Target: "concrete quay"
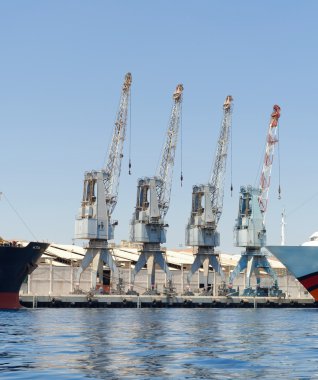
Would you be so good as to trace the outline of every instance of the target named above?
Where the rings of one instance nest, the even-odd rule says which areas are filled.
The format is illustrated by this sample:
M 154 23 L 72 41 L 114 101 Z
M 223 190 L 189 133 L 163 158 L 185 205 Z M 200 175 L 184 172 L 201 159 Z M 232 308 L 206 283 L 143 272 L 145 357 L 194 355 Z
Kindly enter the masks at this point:
M 299 298 L 295 299 L 274 297 L 240 297 L 220 296 L 216 297 L 210 296 L 178 296 L 156 295 L 103 295 L 72 294 L 68 295 L 62 295 L 57 297 L 45 295 L 20 295 L 20 301 L 22 306 L 29 308 L 318 308 L 318 303 L 312 299 L 304 298 Z

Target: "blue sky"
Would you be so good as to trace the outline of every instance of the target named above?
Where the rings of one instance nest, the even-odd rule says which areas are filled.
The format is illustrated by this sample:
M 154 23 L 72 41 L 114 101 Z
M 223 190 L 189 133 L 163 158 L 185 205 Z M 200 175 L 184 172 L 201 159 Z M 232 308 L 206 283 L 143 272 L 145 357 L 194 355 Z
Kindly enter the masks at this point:
M 58 243 L 72 243 L 75 216 L 80 205 L 84 171 L 102 168 L 111 136 L 124 75 L 130 70 L 133 77 L 131 104 L 132 175 L 128 176 L 128 138 L 126 142 L 120 184 L 119 201 L 112 217 L 120 221 L 115 234 L 115 242 L 129 238 L 129 222 L 135 205 L 136 187 L 138 177 L 154 175 L 167 128 L 172 102 L 171 96 L 177 83 L 184 83 L 182 135 L 184 183 L 182 189 L 179 181 L 181 160 L 180 137 L 177 149 L 170 209 L 166 217 L 169 227 L 166 245 L 172 248 L 184 243 L 184 230 L 190 213 L 192 185 L 205 182 L 209 179 L 222 115 L 222 104 L 227 94 L 234 97 L 233 126 L 233 196 L 230 195 L 230 165 L 228 161 L 223 213 L 219 223 L 221 250 L 235 253 L 242 249 L 233 247 L 233 228 L 238 209 L 239 189 L 241 185 L 258 185 L 259 168 L 262 161 L 269 118 L 274 103 L 281 105 L 279 161 L 276 148 L 272 174 L 269 205 L 266 220 L 268 244 L 280 244 L 280 214 L 284 207 L 287 215 L 286 238 L 288 244 L 299 244 L 318 228 L 316 214 L 318 198 L 318 178 L 316 174 L 318 129 L 316 119 L 317 70 L 318 64 L 317 35 L 317 1 L 309 1 L 160 1 L 21 1 L 0 1 L 0 40 L 1 52 L 0 71 L 1 179 L 0 188 L 37 238 Z M 6 238 L 33 239 L 32 235 L 5 200 L 0 201 L 0 235 Z M 277 200 L 279 166 L 283 199 Z

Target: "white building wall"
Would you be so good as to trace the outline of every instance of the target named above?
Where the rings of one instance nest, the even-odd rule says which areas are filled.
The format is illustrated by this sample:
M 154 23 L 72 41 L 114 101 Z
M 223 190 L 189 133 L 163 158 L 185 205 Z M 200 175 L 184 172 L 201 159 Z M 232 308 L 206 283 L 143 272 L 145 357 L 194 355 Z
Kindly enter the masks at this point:
M 29 282 L 22 285 L 20 293 L 24 294 L 57 296 L 70 294 L 74 289 L 75 272 L 79 268 L 67 266 L 63 267 L 46 265 L 40 265 L 29 277 Z M 291 275 L 278 276 L 278 284 L 280 289 L 290 298 L 311 298 L 311 296 L 301 284 Z M 187 275 L 188 271 L 184 270 L 182 279 L 182 274 L 181 270 L 172 270 L 173 280 L 173 284 L 177 293 L 182 294 L 187 284 Z M 143 269 L 137 274 L 135 279 L 134 290 L 141 294 L 147 290 L 147 270 Z M 92 286 L 92 273 L 90 268 L 89 268 L 81 274 L 80 289 L 84 292 L 88 292 Z M 192 277 L 191 286 L 191 290 L 196 293 L 203 289 L 198 289 L 203 286 L 203 271 L 195 273 Z M 160 270 L 156 270 L 156 287 L 159 293 L 163 292 L 166 280 L 164 272 Z M 126 292 L 129 288 L 130 282 L 130 270 L 125 268 L 120 268 L 119 271 Z M 234 289 L 239 288 L 240 291 L 244 289 L 244 277 L 241 273 L 235 280 L 233 286 Z M 268 277 L 264 277 L 261 282 L 262 286 L 271 286 L 271 279 Z M 214 278 L 214 272 L 209 272 L 209 284 L 213 284 Z M 216 275 L 216 282 L 217 288 L 221 283 L 220 276 Z M 255 277 L 253 276 L 251 280 L 252 286 L 256 285 Z M 116 283 L 112 283 L 112 288 L 116 289 Z

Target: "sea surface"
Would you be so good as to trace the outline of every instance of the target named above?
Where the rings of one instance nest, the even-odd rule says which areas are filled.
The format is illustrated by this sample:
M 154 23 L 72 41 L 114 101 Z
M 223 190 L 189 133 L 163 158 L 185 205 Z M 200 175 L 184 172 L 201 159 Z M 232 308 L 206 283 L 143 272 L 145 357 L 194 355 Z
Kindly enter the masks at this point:
M 0 379 L 6 379 L 318 379 L 318 309 L 25 309 L 17 311 L 0 311 Z

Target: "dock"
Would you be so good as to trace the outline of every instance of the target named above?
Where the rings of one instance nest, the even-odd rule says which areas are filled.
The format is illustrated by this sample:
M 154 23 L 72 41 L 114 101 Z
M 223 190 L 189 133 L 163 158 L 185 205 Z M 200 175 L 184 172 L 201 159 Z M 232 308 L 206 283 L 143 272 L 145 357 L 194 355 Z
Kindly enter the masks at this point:
M 70 295 L 63 295 L 58 297 L 29 295 L 20 295 L 20 301 L 21 305 L 27 308 L 318 308 L 318 303 L 312 299 L 304 298 L 291 299 L 287 298 L 271 297 L 230 297 L 224 296 L 220 297 L 206 296 L 175 296 L 171 297 L 164 295 L 90 295 L 79 295 L 74 294 Z

